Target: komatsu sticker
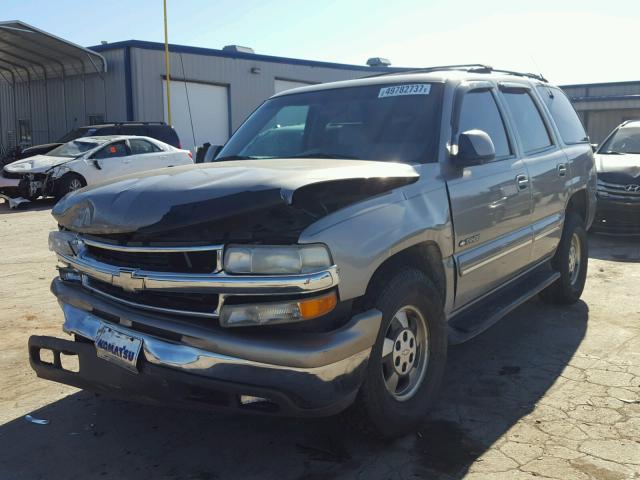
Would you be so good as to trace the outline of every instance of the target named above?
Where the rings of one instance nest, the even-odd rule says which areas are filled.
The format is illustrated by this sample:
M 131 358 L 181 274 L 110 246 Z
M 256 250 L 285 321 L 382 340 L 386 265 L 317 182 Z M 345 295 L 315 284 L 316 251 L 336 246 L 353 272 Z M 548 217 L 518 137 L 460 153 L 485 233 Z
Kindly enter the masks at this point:
M 378 98 L 383 98 L 388 97 L 410 95 L 428 95 L 430 92 L 431 84 L 404 84 L 402 85 L 398 85 L 381 88 L 379 92 Z

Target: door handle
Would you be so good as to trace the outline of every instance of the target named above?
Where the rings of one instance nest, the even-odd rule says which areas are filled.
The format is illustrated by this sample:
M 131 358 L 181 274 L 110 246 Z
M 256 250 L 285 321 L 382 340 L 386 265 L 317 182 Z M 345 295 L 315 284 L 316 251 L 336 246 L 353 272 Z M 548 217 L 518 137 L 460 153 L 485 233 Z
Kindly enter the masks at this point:
M 567 168 L 566 164 L 562 163 L 557 165 L 558 176 L 562 177 L 566 176 L 567 172 Z
M 516 177 L 516 181 L 518 188 L 518 190 L 522 191 L 527 189 L 529 185 L 529 180 L 527 176 L 525 175 L 519 175 Z

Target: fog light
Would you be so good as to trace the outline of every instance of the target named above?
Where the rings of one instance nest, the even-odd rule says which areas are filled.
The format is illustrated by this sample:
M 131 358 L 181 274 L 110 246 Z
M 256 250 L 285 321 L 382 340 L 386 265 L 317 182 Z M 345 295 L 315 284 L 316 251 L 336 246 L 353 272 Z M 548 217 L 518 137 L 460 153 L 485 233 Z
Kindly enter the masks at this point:
M 71 268 L 64 268 L 58 267 L 59 277 L 60 275 L 61 280 L 65 281 L 74 282 L 81 282 L 82 278 L 80 272 Z
M 288 323 L 313 319 L 331 312 L 337 304 L 337 298 L 335 292 L 312 298 L 283 302 L 240 305 L 225 305 L 222 309 L 220 317 L 220 324 L 225 327 L 252 326 L 269 324 Z

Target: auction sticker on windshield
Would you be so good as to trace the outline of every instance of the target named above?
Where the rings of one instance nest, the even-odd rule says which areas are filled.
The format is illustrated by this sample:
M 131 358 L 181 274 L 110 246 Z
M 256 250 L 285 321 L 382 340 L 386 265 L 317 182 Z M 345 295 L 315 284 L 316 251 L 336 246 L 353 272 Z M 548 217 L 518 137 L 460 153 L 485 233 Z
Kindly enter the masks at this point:
M 398 85 L 381 88 L 379 92 L 378 98 L 383 98 L 388 97 L 410 95 L 427 95 L 430 93 L 431 85 L 429 84 L 406 84 L 402 85 Z
M 116 330 L 110 327 L 103 325 L 99 330 L 95 340 L 96 353 L 98 357 L 134 372 L 138 372 L 137 365 L 137 361 L 142 344 L 142 340 Z

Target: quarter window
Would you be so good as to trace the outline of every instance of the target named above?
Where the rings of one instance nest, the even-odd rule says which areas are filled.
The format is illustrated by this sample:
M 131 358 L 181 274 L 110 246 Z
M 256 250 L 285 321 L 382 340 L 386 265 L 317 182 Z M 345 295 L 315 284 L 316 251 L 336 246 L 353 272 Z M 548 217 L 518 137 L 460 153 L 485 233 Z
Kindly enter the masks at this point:
M 588 138 L 583 126 L 577 114 L 566 95 L 560 89 L 543 86 L 539 86 L 538 90 L 543 100 L 550 112 L 558 128 L 561 137 L 565 144 L 571 144 L 587 142 Z
M 139 139 L 130 139 L 129 142 L 132 156 L 133 155 L 152 153 L 161 151 L 157 146 L 152 144 L 152 143 L 145 140 Z
M 549 134 L 540 113 L 531 96 L 528 92 L 504 92 L 504 96 L 510 113 L 522 143 L 524 152 L 528 153 L 551 146 L 552 144 Z
M 509 156 L 511 151 L 503 120 L 499 111 L 493 95 L 490 91 L 472 91 L 464 96 L 460 113 L 459 126 L 459 133 L 474 129 L 478 129 L 487 133 L 490 137 L 494 144 L 497 158 Z

